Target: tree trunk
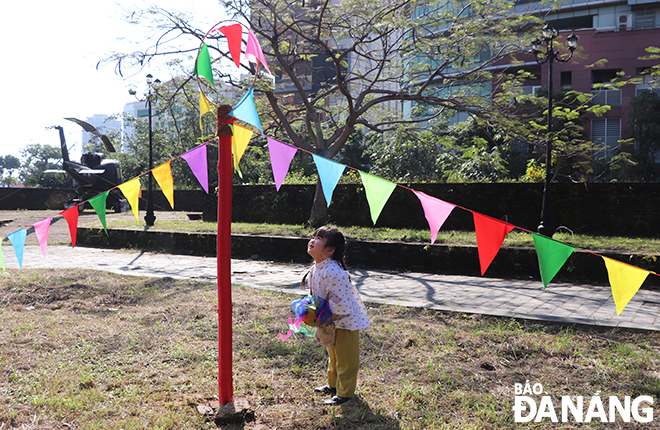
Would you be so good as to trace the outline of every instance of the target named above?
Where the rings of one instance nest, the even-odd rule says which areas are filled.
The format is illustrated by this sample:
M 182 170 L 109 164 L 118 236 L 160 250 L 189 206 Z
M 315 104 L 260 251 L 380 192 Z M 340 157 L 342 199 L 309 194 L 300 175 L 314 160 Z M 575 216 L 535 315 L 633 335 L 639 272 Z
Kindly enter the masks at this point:
M 321 226 L 327 222 L 328 215 L 327 208 L 327 203 L 323 191 L 320 179 L 317 179 L 316 189 L 309 221 L 308 222 L 311 226 L 316 227 Z

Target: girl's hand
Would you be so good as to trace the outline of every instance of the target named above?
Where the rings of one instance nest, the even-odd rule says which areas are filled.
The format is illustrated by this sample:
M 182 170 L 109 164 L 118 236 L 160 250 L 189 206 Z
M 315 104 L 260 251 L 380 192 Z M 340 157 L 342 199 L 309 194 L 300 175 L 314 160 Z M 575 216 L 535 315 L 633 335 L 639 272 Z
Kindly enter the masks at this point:
M 319 324 L 316 320 L 316 311 L 313 309 L 308 309 L 307 313 L 303 321 L 306 324 L 310 326 L 318 326 Z

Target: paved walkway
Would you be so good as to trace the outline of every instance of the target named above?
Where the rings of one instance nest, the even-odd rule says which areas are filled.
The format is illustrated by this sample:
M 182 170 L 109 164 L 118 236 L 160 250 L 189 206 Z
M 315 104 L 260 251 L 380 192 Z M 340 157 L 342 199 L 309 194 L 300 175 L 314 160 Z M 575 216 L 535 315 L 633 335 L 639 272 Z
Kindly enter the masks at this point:
M 356 269 L 350 271 L 352 279 L 365 300 L 371 302 L 430 308 L 442 310 L 549 321 L 655 330 L 660 330 L 660 290 L 640 290 L 618 317 L 609 286 L 600 286 L 569 284 L 550 284 L 544 293 L 541 282 L 417 273 L 399 273 Z M 216 263 L 214 258 L 163 254 L 138 251 L 100 249 L 49 245 L 46 259 L 42 256 L 40 246 L 25 245 L 23 268 L 88 268 L 130 275 L 153 276 L 207 280 L 216 280 Z M 246 260 L 232 260 L 232 283 L 303 294 L 298 285 L 308 266 Z M 11 244 L 2 246 L 6 268 L 18 268 L 18 263 Z

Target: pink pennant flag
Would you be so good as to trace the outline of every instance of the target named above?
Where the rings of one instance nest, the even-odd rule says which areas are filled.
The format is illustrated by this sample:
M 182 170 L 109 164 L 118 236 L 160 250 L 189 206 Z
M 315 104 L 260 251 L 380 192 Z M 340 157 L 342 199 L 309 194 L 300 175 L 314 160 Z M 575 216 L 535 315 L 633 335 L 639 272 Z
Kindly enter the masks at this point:
M 507 234 L 516 227 L 508 223 L 474 212 L 473 214 L 481 272 L 482 277 L 497 254 Z
M 191 170 L 204 190 L 208 195 L 208 177 L 207 154 L 206 144 L 203 144 L 181 155 L 181 156 L 188 164 Z
M 227 37 L 228 43 L 228 47 L 232 58 L 237 67 L 240 68 L 241 43 L 242 43 L 242 26 L 239 24 L 232 24 L 234 25 L 224 26 L 219 28 L 219 31 L 223 33 Z
M 438 232 L 452 211 L 455 207 L 455 205 L 446 202 L 430 196 L 422 192 L 417 191 L 413 191 L 420 201 L 422 206 L 431 231 L 431 244 L 435 243 Z
M 246 46 L 245 55 L 246 59 L 250 62 L 254 63 L 261 62 L 264 66 L 268 73 L 272 74 L 267 64 L 260 44 L 252 30 L 248 28 L 248 38 Z
M 271 163 L 277 191 L 279 190 L 288 172 L 291 162 L 298 149 L 294 147 L 272 138 L 267 137 L 267 140 Z
M 78 204 L 60 213 L 67 221 L 69 229 L 71 239 L 72 247 L 75 247 L 76 243 L 77 231 L 77 227 L 79 216 L 79 209 Z
M 49 217 L 32 225 L 33 226 L 42 251 L 44 258 L 46 258 L 47 241 L 49 230 L 50 225 L 53 217 Z

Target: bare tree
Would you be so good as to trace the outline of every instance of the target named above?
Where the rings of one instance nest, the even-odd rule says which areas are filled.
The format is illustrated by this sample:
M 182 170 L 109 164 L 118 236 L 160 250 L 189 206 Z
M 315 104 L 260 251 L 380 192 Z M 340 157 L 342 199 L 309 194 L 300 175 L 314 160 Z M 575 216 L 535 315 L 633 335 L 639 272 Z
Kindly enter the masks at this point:
M 497 80 L 493 79 L 494 65 L 511 63 L 512 55 L 526 51 L 531 39 L 529 29 L 538 25 L 538 18 L 514 12 L 514 2 L 503 0 L 460 2 L 445 0 L 424 2 L 405 0 L 376 1 L 356 0 L 325 1 L 307 0 L 231 0 L 225 5 L 235 19 L 249 24 L 260 40 L 270 68 L 278 78 L 276 87 L 262 74 L 255 90 L 263 94 L 270 105 L 270 121 L 266 121 L 272 133 L 285 135 L 288 140 L 303 149 L 330 158 L 338 154 L 357 126 L 378 132 L 391 130 L 403 124 L 424 124 L 429 120 L 462 112 L 487 119 L 506 114 L 493 106 L 490 95 L 497 91 Z M 157 57 L 176 57 L 179 65 L 185 55 L 192 61 L 206 30 L 191 27 L 183 17 L 158 7 L 136 17 L 149 18 L 157 36 L 149 50 L 109 56 L 106 61 L 114 62 L 120 71 L 130 65 L 143 65 Z M 313 224 L 326 217 L 326 201 L 319 183 L 310 219 Z M 214 73 L 231 85 L 240 85 L 229 71 L 217 67 Z M 182 48 L 171 49 L 171 42 L 184 37 L 193 38 Z M 220 45 L 209 44 L 218 56 L 229 56 Z

